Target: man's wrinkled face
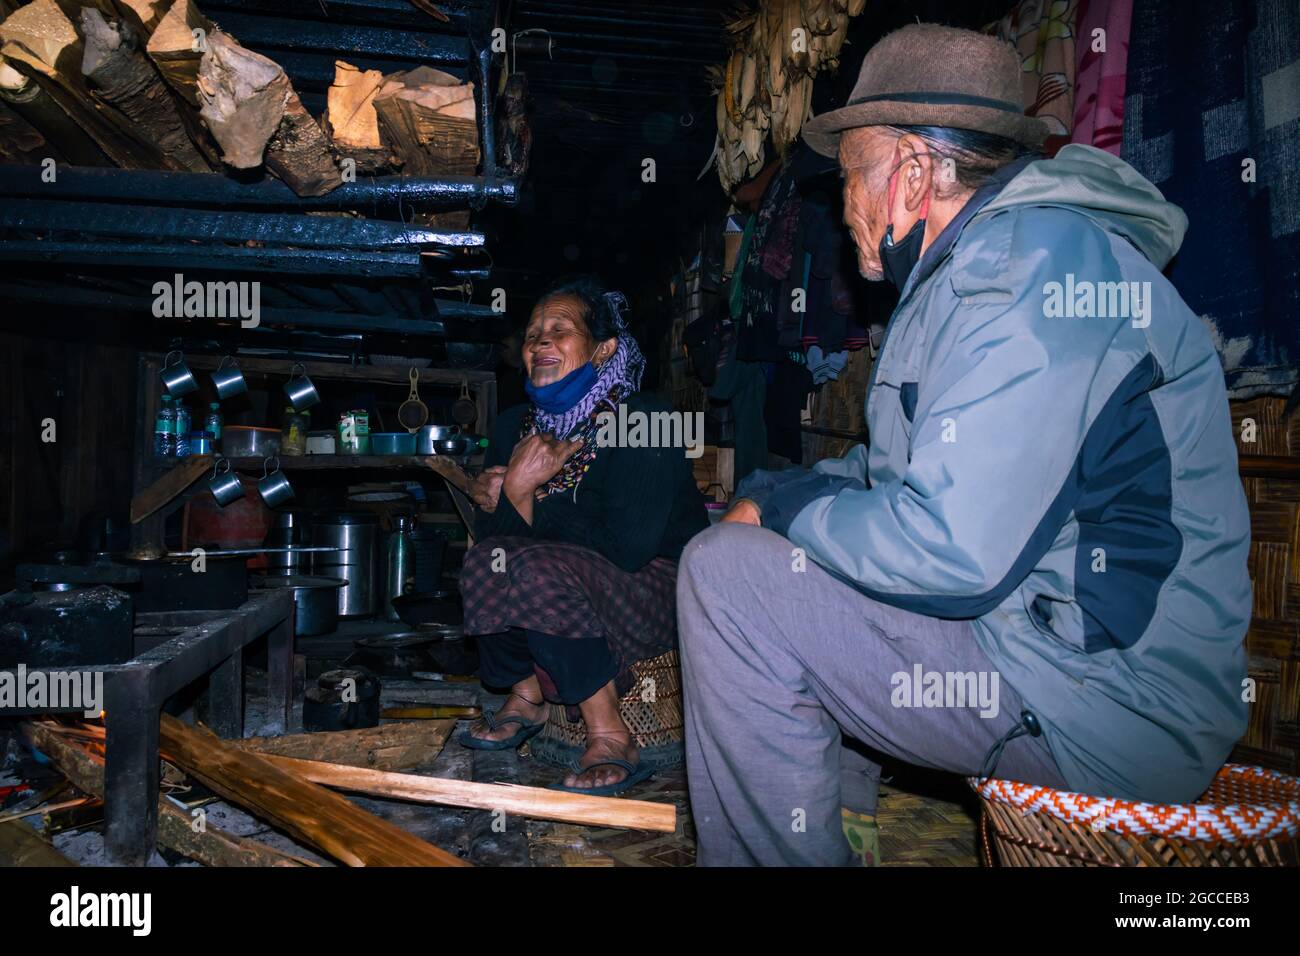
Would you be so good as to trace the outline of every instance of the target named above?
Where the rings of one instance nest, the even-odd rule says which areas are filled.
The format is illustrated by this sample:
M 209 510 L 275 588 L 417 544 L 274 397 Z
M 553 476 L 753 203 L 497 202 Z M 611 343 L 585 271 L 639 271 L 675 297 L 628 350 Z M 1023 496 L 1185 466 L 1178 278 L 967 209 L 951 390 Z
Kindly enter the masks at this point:
M 896 138 L 870 127 L 846 130 L 840 139 L 839 156 L 843 186 L 844 219 L 855 244 L 860 274 L 868 280 L 877 281 L 885 278 L 878 251 L 888 223 L 887 191 L 890 168 Z

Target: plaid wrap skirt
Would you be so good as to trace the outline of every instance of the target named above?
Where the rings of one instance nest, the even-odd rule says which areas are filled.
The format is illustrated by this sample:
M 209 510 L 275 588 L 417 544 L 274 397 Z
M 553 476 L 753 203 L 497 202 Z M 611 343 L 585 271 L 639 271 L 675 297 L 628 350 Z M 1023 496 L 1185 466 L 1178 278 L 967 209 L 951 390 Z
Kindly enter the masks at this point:
M 630 671 L 631 664 L 661 655 L 676 646 L 676 617 L 675 596 L 676 562 L 658 556 L 637 572 L 625 572 L 595 550 L 568 543 L 519 537 L 495 537 L 478 543 L 466 553 L 460 578 L 466 635 L 491 635 L 516 627 L 574 639 L 604 638 L 619 668 L 614 685 L 621 698 L 635 683 Z M 538 675 L 547 699 L 557 700 L 553 681 L 538 667 Z

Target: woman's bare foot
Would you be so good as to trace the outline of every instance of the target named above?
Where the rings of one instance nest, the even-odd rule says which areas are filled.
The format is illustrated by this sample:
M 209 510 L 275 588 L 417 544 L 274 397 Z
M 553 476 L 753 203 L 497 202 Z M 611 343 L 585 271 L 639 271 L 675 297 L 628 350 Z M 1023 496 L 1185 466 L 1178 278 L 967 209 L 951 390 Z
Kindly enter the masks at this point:
M 514 715 L 531 724 L 544 720 L 548 711 L 536 675 L 513 685 L 511 693 L 504 704 L 495 714 L 497 728 L 491 729 L 484 720 L 475 721 L 469 728 L 469 735 L 477 739 L 500 742 L 513 736 L 520 730 L 521 725 L 513 721 L 502 723 L 503 718 Z
M 634 766 L 638 764 L 639 752 L 632 740 L 632 735 L 620 716 L 617 697 L 612 680 L 579 706 L 587 729 L 587 748 L 579 759 L 579 766 L 592 768 L 567 775 L 563 782 L 565 786 L 585 789 L 615 784 L 626 778 L 628 774 L 623 768 L 607 765 L 595 766 L 605 759 L 622 759 Z

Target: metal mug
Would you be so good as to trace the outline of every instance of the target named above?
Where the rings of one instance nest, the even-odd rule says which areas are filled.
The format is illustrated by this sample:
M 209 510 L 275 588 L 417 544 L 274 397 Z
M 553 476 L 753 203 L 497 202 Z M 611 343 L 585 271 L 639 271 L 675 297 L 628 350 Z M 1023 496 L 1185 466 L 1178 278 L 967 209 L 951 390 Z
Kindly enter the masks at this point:
M 230 460 L 219 456 L 214 463 L 213 475 L 208 482 L 208 486 L 214 498 L 220 506 L 224 507 L 243 497 L 244 493 L 243 487 L 239 476 L 231 472 Z
M 295 410 L 300 412 L 312 407 L 320 402 L 320 397 L 314 385 L 306 374 L 305 366 L 300 363 L 293 365 L 290 380 L 284 384 L 284 391 Z
M 218 398 L 222 400 L 247 392 L 247 385 L 239 368 L 233 356 L 225 356 L 221 361 L 217 369 L 212 373 L 211 378 Z M 226 367 L 226 362 L 230 362 L 230 368 Z
M 169 394 L 173 397 L 181 397 L 197 390 L 198 382 L 189 367 L 185 364 L 182 351 L 175 350 L 168 353 L 165 357 L 161 372 L 163 382 Z M 169 361 L 172 355 L 178 356 L 174 363 Z
M 273 508 L 292 498 L 294 494 L 292 487 L 286 476 L 279 469 L 279 456 L 272 456 L 264 460 L 264 474 L 257 484 L 258 492 L 267 506 Z M 270 464 L 274 460 L 275 468 L 271 469 Z

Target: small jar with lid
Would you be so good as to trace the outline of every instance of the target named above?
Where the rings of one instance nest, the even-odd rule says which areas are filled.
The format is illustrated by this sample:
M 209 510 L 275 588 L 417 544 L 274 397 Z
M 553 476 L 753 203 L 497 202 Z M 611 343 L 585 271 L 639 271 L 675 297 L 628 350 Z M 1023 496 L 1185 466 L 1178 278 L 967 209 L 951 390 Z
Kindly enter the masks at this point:
M 307 436 L 309 429 L 309 414 L 305 411 L 297 411 L 290 405 L 286 405 L 284 411 L 280 454 L 289 457 L 306 455 Z

